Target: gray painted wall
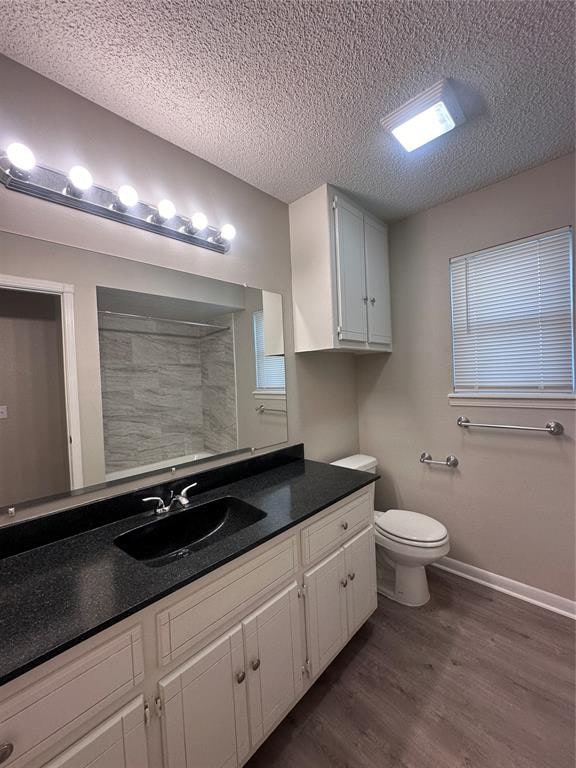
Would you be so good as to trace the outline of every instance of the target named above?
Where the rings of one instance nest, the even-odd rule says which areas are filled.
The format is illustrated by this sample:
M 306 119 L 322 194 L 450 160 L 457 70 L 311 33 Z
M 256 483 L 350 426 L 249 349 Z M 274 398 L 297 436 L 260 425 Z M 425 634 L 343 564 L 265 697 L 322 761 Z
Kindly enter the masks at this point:
M 448 258 L 574 223 L 574 155 L 567 156 L 404 220 L 391 228 L 391 272 L 394 352 L 389 356 L 364 357 L 358 361 L 358 395 L 361 451 L 377 456 L 382 477 L 376 487 L 377 509 L 396 507 L 427 513 L 446 523 L 452 537 L 451 557 L 566 597 L 574 594 L 575 522 L 575 411 L 546 408 L 451 407 L 446 397 L 451 390 L 451 339 Z M 567 434 L 560 439 L 541 434 L 463 430 L 455 424 L 459 414 L 483 422 L 543 426 L 549 419 L 563 422 Z M 438 459 L 454 453 L 462 462 L 457 472 L 422 466 L 417 459 L 425 449 Z

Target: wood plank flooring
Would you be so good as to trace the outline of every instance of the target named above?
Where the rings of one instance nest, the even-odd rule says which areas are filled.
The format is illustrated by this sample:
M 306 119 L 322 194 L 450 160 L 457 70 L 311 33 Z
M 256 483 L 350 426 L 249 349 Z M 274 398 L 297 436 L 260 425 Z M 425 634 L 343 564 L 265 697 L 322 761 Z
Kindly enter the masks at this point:
M 430 568 L 431 603 L 420 609 L 405 608 L 381 596 L 378 610 L 247 764 L 245 768 L 574 768 L 575 678 L 575 622 L 463 579 Z

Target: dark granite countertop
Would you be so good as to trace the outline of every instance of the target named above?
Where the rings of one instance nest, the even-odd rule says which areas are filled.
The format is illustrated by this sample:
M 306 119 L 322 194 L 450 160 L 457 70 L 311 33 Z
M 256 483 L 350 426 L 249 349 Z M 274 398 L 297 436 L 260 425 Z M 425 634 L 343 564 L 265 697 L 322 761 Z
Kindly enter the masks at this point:
M 150 521 L 150 513 L 133 515 L 0 560 L 0 684 L 3 684 L 252 549 L 374 481 L 375 475 L 290 456 L 286 463 L 267 469 L 258 458 L 240 463 L 247 468 L 254 462 L 258 472 L 224 484 L 197 495 L 191 501 L 195 505 L 227 495 L 241 499 L 266 512 L 266 517 L 247 528 L 170 564 L 155 568 L 133 559 L 113 543 L 119 534 Z M 220 472 L 225 479 L 227 472 L 216 469 L 211 475 Z M 114 499 L 98 503 L 113 506 Z M 74 515 L 82 515 L 84 509 L 74 509 Z M 119 504 L 128 496 L 116 497 Z M 205 475 L 190 475 L 194 480 Z

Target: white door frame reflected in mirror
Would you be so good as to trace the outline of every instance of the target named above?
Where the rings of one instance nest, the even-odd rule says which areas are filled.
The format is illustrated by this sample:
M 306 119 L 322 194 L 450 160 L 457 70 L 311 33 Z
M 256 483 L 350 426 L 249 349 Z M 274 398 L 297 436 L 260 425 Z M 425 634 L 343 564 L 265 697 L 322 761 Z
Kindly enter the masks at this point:
M 68 442 L 68 450 L 70 481 L 70 490 L 83 488 L 83 472 L 78 382 L 74 316 L 74 285 L 12 275 L 0 274 L 0 289 L 14 290 L 28 292 L 54 295 L 59 297 L 61 310 L 61 327 L 64 370 L 64 380 Z

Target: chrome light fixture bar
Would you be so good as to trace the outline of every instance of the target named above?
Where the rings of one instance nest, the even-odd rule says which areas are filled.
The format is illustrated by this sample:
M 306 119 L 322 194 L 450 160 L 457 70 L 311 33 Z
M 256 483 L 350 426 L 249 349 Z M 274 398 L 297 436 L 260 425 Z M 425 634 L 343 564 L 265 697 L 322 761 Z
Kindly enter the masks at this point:
M 178 214 L 170 200 L 162 200 L 155 206 L 139 200 L 136 190 L 128 185 L 121 186 L 117 191 L 94 184 L 90 172 L 81 166 L 74 166 L 68 174 L 36 163 L 33 153 L 23 144 L 12 144 L 0 155 L 0 182 L 9 190 L 21 193 L 79 210 L 220 253 L 228 252 L 236 230 L 231 224 L 225 224 L 220 228 L 209 225 L 204 215 L 197 211 L 191 218 Z
M 465 117 L 448 80 L 443 79 L 380 121 L 385 130 L 389 130 L 405 149 L 410 152 L 448 132 L 465 121 Z

